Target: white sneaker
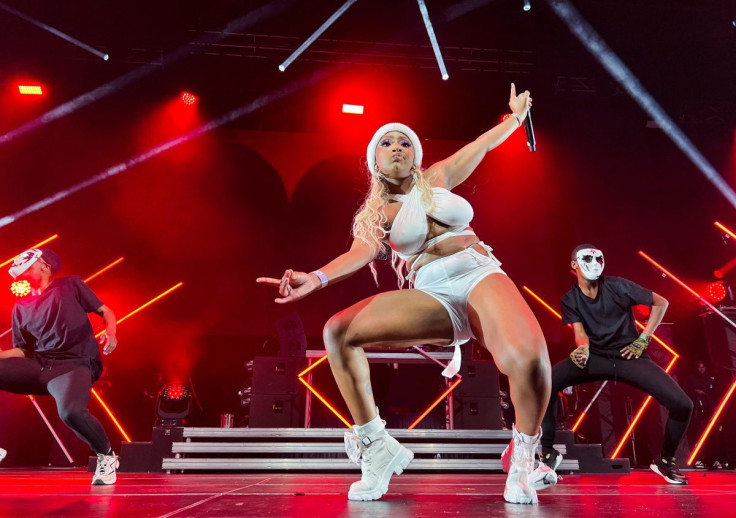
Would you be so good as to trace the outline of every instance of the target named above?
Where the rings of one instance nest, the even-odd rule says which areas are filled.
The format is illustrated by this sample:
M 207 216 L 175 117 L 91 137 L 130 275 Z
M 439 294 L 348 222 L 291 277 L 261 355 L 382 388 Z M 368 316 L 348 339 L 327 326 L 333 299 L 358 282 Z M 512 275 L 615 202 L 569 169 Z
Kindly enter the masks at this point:
M 7 451 L 1 448 L 0 449 L 0 463 L 6 457 L 7 453 Z
M 385 422 L 378 416 L 362 427 L 354 426 L 354 433 L 345 433 L 345 440 L 346 452 L 352 461 L 360 464 L 362 475 L 361 480 L 356 482 L 351 485 L 348 495 L 349 500 L 367 501 L 380 499 L 387 492 L 390 479 L 393 474 L 400 475 L 414 457 L 414 453 L 404 447 L 385 431 Z
M 523 436 L 519 433 L 514 425 L 512 429 L 513 435 L 511 441 L 502 454 L 502 465 L 503 471 L 508 473 L 504 493 L 504 498 L 507 502 L 523 504 L 535 504 L 539 502 L 535 489 L 529 485 L 529 477 L 532 472 L 533 463 L 536 456 L 537 446 L 542 433 L 532 436 Z
M 555 485 L 558 481 L 558 477 L 556 470 L 560 465 L 563 459 L 562 455 L 554 449 L 552 449 L 546 453 L 542 452 L 538 452 L 539 462 L 537 467 L 530 475 L 528 481 L 529 485 L 537 491 L 543 490 Z
M 118 457 L 113 453 L 109 455 L 97 453 L 97 464 L 94 476 L 92 481 L 92 485 L 110 485 L 116 483 L 116 471 L 119 466 L 119 462 Z

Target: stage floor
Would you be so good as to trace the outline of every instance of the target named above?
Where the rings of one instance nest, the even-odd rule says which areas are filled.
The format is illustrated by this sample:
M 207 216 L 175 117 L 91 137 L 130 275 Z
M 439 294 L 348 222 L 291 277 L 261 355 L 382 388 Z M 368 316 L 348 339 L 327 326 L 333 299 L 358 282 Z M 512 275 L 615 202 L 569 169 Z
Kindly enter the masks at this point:
M 346 499 L 347 490 L 356 475 L 288 474 L 229 474 L 217 475 L 195 474 L 173 475 L 151 474 L 121 474 L 115 487 L 90 487 L 91 475 L 83 470 L 26 470 L 0 469 L 0 515 L 19 518 L 50 517 L 186 517 L 190 516 L 229 517 L 233 516 L 397 518 L 447 516 L 475 517 L 502 516 L 563 516 L 575 518 L 643 515 L 653 513 L 670 518 L 682 516 L 729 516 L 736 500 L 736 473 L 732 471 L 720 472 L 689 471 L 689 486 L 671 486 L 649 471 L 634 471 L 629 475 L 568 475 L 555 487 L 540 493 L 540 504 L 535 506 L 505 504 L 502 495 L 505 477 L 501 475 L 467 475 L 407 474 L 394 478 L 388 494 L 377 502 L 351 502 Z

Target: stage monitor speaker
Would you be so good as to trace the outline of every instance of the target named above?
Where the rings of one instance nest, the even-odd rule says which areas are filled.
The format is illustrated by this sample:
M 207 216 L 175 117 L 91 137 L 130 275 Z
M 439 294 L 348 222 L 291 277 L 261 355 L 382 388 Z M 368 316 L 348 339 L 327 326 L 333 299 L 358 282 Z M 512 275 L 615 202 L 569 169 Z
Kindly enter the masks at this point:
M 493 397 L 498 398 L 499 394 L 499 382 L 498 371 L 495 365 L 492 361 L 463 361 L 459 374 L 462 376 L 462 381 L 458 386 L 456 390 L 456 395 L 462 397 L 487 398 Z
M 249 427 L 254 428 L 294 428 L 303 426 L 302 411 L 304 407 L 304 401 L 302 397 L 287 395 L 283 396 L 264 394 L 256 394 L 252 396 L 249 417 Z
M 302 358 L 286 357 L 255 357 L 253 369 L 252 390 L 253 394 L 296 394 L 302 392 L 303 385 L 297 379 L 302 363 Z
M 503 428 L 502 425 L 500 401 L 498 397 L 456 397 L 453 402 L 454 410 L 454 425 L 455 429 L 472 429 L 499 430 Z

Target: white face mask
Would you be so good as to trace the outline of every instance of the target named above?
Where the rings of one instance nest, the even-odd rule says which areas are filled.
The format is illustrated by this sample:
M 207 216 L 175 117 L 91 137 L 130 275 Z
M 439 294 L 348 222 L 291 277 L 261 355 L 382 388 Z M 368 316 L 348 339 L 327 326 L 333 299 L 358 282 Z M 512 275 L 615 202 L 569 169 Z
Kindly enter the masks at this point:
M 29 249 L 22 253 L 14 259 L 13 263 L 9 269 L 9 273 L 13 279 L 16 279 L 32 266 L 42 255 L 42 251 L 37 249 Z
M 576 253 L 576 261 L 584 277 L 591 281 L 597 280 L 602 274 L 604 267 L 604 259 L 602 251 L 597 249 L 589 248 L 580 250 Z

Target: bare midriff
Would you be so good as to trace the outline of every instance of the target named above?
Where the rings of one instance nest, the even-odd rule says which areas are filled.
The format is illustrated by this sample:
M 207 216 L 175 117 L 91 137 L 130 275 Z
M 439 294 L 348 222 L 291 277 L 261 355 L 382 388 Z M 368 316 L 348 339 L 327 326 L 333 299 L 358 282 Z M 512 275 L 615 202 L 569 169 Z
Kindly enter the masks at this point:
M 417 271 L 422 267 L 440 258 L 449 256 L 467 248 L 471 247 L 483 255 L 488 256 L 486 251 L 479 243 L 480 239 L 474 235 L 460 235 L 451 237 L 439 242 L 425 250 L 418 258 L 413 258 L 407 261 L 407 269 Z M 429 226 L 430 228 L 428 239 L 434 238 L 447 232 L 448 228 L 434 221 L 430 220 Z M 469 226 L 467 230 L 473 230 Z

